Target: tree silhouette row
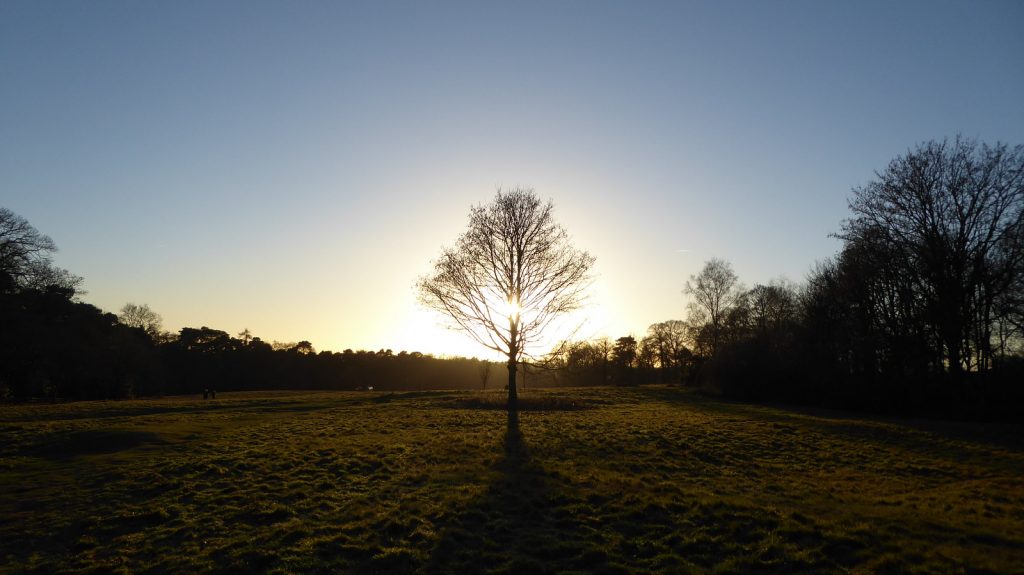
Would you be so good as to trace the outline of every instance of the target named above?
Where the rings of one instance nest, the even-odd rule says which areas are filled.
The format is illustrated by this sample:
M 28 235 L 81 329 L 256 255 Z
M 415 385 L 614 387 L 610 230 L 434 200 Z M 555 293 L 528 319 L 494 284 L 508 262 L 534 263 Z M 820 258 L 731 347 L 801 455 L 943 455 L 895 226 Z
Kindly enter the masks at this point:
M 1024 146 L 986 145 L 957 137 L 954 141 L 928 142 L 893 160 L 870 184 L 854 190 L 850 205 L 852 215 L 835 235 L 844 242 L 840 254 L 814 266 L 802 287 L 783 281 L 744 289 L 729 262 L 713 258 L 687 282 L 684 290 L 690 299 L 687 320 L 658 323 L 637 343 L 630 338 L 566 344 L 551 357 L 556 364 L 583 374 L 580 380 L 619 382 L 679 381 L 746 399 L 778 400 L 896 412 L 962 417 L 1015 417 L 1024 411 Z
M 1024 146 L 987 145 L 958 137 L 951 141 L 927 142 L 896 158 L 868 184 L 852 191 L 849 216 L 834 235 L 844 243 L 838 255 L 814 265 L 802 286 L 781 280 L 745 288 L 728 262 L 713 258 L 683 286 L 689 300 L 686 319 L 657 322 L 640 337 L 563 342 L 548 354 L 509 370 L 512 397 L 516 386 L 684 384 L 744 399 L 785 401 L 892 412 L 964 417 L 1014 417 L 1024 414 L 1024 175 Z M 498 365 L 467 359 L 440 359 L 416 353 L 381 351 L 316 352 L 310 342 L 268 343 L 246 330 L 236 336 L 208 327 L 187 327 L 172 335 L 162 330 L 159 315 L 145 305 L 127 304 L 118 317 L 81 301 L 80 278 L 53 265 L 54 242 L 8 209 L 0 209 L 0 399 L 81 399 L 251 389 L 383 389 L 482 388 Z M 527 319 L 518 276 L 511 276 L 504 291 L 482 292 L 481 301 L 511 306 L 506 318 L 511 328 L 507 349 L 512 363 L 521 360 L 521 331 Z M 576 290 L 593 259 L 566 247 L 553 259 L 568 270 L 564 284 Z M 461 265 L 421 280 L 421 291 L 450 306 L 462 292 L 440 289 Z M 550 205 L 538 204 L 531 192 L 516 191 L 519 195 L 550 213 Z M 568 291 L 566 310 L 576 306 L 578 291 Z M 562 242 L 565 233 L 551 223 L 552 237 Z

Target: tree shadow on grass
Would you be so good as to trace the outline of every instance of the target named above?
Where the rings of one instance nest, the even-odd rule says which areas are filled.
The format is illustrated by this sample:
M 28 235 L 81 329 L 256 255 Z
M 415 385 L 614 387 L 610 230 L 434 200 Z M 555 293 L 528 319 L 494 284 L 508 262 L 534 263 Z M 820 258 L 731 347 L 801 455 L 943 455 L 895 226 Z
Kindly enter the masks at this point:
M 585 543 L 579 540 L 580 528 L 564 509 L 565 498 L 557 495 L 552 479 L 532 457 L 519 427 L 519 413 L 510 410 L 503 445 L 503 457 L 493 468 L 494 478 L 483 495 L 455 517 L 443 530 L 424 567 L 428 573 L 541 573 L 562 571 L 571 566 L 580 567 L 579 558 L 586 553 Z
M 66 460 L 77 456 L 114 453 L 150 444 L 161 444 L 165 443 L 162 437 L 153 432 L 117 429 L 95 429 L 66 432 L 59 432 L 45 437 L 42 442 L 22 448 L 21 454 L 59 460 Z
M 918 419 L 910 417 L 831 408 L 770 402 L 760 403 L 722 397 L 710 397 L 690 390 L 668 387 L 637 388 L 636 393 L 648 398 L 672 404 L 693 406 L 711 412 L 784 424 L 791 423 L 850 438 L 898 443 L 904 447 L 925 453 L 936 451 L 936 442 L 927 435 L 943 441 L 961 442 L 957 449 L 990 448 L 994 447 L 1016 451 L 1024 449 L 1024 425 L 1017 423 L 997 423 Z

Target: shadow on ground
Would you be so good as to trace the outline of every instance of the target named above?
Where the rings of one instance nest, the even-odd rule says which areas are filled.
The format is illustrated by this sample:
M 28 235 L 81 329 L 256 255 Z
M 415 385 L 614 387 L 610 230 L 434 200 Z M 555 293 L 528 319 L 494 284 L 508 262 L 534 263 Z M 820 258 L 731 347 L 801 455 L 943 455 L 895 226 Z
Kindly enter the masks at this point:
M 66 460 L 77 456 L 114 453 L 150 444 L 164 444 L 164 440 L 156 433 L 141 431 L 114 429 L 101 430 L 97 429 L 58 433 L 48 436 L 46 441 L 24 448 L 19 454 L 59 460 Z
M 425 572 L 549 573 L 563 571 L 569 568 L 580 568 L 592 572 L 601 570 L 604 554 L 594 555 L 580 536 L 588 530 L 574 519 L 567 508 L 568 498 L 559 495 L 560 485 L 532 457 L 519 427 L 519 414 L 513 411 L 508 414 L 507 426 L 503 442 L 504 455 L 493 468 L 493 478 L 486 492 L 445 527 L 425 566 Z
M 1017 423 L 988 423 L 963 421 L 919 419 L 882 415 L 831 408 L 782 404 L 760 404 L 718 397 L 708 397 L 692 391 L 673 387 L 645 387 L 636 389 L 636 393 L 647 398 L 674 404 L 692 405 L 704 410 L 738 417 L 782 423 L 795 423 L 847 438 L 898 443 L 904 447 L 925 453 L 934 451 L 937 439 L 960 443 L 959 448 L 997 448 L 1018 451 L 1024 448 L 1024 425 Z

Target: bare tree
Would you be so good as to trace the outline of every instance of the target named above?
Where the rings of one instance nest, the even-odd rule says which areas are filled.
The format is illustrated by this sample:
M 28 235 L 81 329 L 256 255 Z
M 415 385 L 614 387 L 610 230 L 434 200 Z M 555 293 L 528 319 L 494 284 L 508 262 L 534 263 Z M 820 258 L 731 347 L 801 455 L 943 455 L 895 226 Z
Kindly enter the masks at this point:
M 690 306 L 690 319 L 692 323 L 695 318 L 701 318 L 703 322 L 701 329 L 708 341 L 708 351 L 711 356 L 717 351 L 722 341 L 727 314 L 742 296 L 742 292 L 738 287 L 738 278 L 729 263 L 720 259 L 710 259 L 700 273 L 691 277 L 686 283 L 684 293 L 693 297 Z
M 15 288 L 43 289 L 52 286 L 68 290 L 72 293 L 81 293 L 79 289 L 83 279 L 53 265 L 52 254 L 58 250 L 52 239 L 36 230 L 26 219 L 5 208 L 0 207 L 0 290 Z
M 161 335 L 162 323 L 162 317 L 154 311 L 146 304 L 139 305 L 129 302 L 122 307 L 118 316 L 118 319 L 120 323 L 129 327 L 138 328 L 146 332 L 151 338 L 155 340 Z
M 648 336 L 643 339 L 648 340 L 664 380 L 670 379 L 670 374 L 673 370 L 677 371 L 681 366 L 687 350 L 685 345 L 687 334 L 687 327 L 686 322 L 679 320 L 669 320 L 648 326 Z
M 611 380 L 610 370 L 613 352 L 613 344 L 608 337 L 600 337 L 590 343 L 591 360 L 595 365 L 599 367 L 600 381 L 602 385 L 608 384 Z
M 486 360 L 479 360 L 478 367 L 478 374 L 481 381 L 483 391 L 487 389 L 487 384 L 490 378 L 491 372 L 491 362 Z
M 913 282 L 912 300 L 923 304 L 923 318 L 941 346 L 945 368 L 956 375 L 965 370 L 984 370 L 991 367 L 997 325 L 1014 316 L 1013 291 L 1024 272 L 1024 151 L 1024 146 L 986 145 L 958 137 L 954 141 L 928 142 L 896 159 L 868 185 L 855 190 L 849 206 L 854 216 L 845 222 L 840 237 L 850 246 L 859 246 L 874 253 L 887 253 L 890 257 L 882 265 L 901 272 Z
M 749 309 L 749 317 L 750 327 L 758 336 L 765 337 L 772 333 L 776 333 L 788 322 L 794 321 L 796 317 L 797 303 L 796 287 L 782 279 L 769 285 L 759 284 L 746 293 L 745 301 Z
M 579 308 L 583 302 L 594 258 L 586 252 L 574 248 L 565 229 L 553 220 L 553 203 L 541 201 L 531 189 L 515 189 L 507 191 L 499 190 L 491 204 L 471 207 L 468 227 L 453 247 L 444 249 L 434 264 L 434 272 L 418 281 L 419 298 L 423 304 L 445 314 L 454 324 L 483 346 L 507 356 L 509 400 L 509 409 L 516 409 L 516 373 L 518 364 L 530 346 L 537 343 L 556 318 Z

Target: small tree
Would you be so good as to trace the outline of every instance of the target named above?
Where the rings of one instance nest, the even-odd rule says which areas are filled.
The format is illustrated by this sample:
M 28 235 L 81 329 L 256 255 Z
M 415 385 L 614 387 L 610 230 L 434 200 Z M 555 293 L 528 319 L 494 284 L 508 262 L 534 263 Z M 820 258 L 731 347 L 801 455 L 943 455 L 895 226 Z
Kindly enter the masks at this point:
M 491 372 L 491 362 L 484 360 L 479 360 L 478 367 L 478 374 L 481 381 L 483 391 L 487 389 L 487 385 L 490 378 Z
M 587 253 L 574 248 L 565 229 L 553 220 L 553 203 L 541 201 L 531 189 L 515 189 L 508 191 L 499 190 L 491 204 L 471 207 L 468 228 L 451 248 L 446 248 L 435 262 L 433 273 L 420 279 L 417 286 L 421 303 L 444 314 L 478 343 L 507 357 L 509 410 L 516 409 L 516 368 L 529 345 L 537 343 L 556 318 L 581 306 L 594 258 Z

